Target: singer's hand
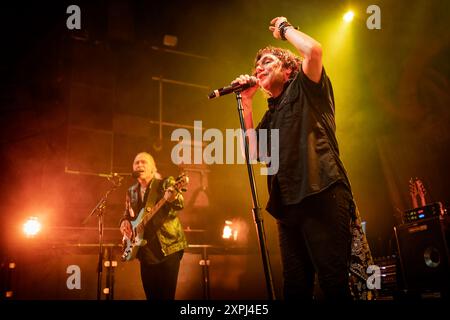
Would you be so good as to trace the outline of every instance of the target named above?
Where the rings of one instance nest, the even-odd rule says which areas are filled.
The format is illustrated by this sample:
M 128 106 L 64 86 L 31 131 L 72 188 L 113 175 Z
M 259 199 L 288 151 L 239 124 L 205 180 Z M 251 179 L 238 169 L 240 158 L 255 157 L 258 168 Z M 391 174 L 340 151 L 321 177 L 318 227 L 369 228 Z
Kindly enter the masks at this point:
M 245 101 L 247 100 L 251 100 L 259 87 L 259 80 L 257 80 L 255 85 L 241 92 L 242 99 Z M 251 76 L 247 74 L 245 75 L 241 75 L 231 82 L 232 85 L 236 83 L 243 84 L 250 82 Z
M 281 37 L 279 31 L 279 26 L 283 21 L 287 21 L 288 20 L 284 17 L 275 17 L 277 18 L 273 18 L 270 23 L 269 29 L 272 33 L 275 39 L 281 39 Z

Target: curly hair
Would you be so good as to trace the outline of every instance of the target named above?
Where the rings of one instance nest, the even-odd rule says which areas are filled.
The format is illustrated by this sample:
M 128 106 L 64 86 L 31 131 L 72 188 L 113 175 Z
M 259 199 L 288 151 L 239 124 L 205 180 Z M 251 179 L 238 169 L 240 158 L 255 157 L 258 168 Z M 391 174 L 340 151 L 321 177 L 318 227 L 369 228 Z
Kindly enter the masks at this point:
M 256 68 L 257 63 L 261 58 L 265 54 L 270 53 L 279 58 L 282 63 L 282 67 L 291 70 L 290 79 L 294 78 L 298 74 L 301 63 L 301 58 L 290 51 L 290 50 L 272 46 L 268 46 L 261 49 L 257 52 L 254 63 L 254 73 Z

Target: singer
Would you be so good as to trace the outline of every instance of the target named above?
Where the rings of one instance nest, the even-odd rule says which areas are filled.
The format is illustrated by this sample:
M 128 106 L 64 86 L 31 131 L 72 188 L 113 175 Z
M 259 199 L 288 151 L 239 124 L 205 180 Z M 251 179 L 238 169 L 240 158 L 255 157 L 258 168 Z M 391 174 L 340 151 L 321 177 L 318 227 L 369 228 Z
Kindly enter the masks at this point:
M 151 207 L 163 197 L 167 200 L 158 213 L 158 220 L 154 219 L 145 225 L 144 238 L 148 243 L 140 248 L 136 256 L 140 261 L 141 279 L 147 300 L 174 300 L 180 264 L 180 262 L 187 244 L 186 238 L 177 212 L 183 208 L 184 202 L 182 194 L 176 192 L 172 187 L 175 180 L 172 176 L 163 180 L 157 171 L 154 159 L 149 153 L 142 152 L 136 155 L 133 164 L 133 177 L 137 178 L 137 182 L 127 190 L 124 215 L 120 222 L 120 230 L 123 236 L 132 237 L 131 222 L 139 216 L 140 211 Z
M 259 50 L 255 56 L 253 77 L 257 79 L 256 83 L 241 93 L 244 111 L 246 129 L 253 128 L 252 109 L 252 100 L 259 87 L 267 96 L 268 109 L 255 129 L 279 129 L 279 169 L 276 174 L 268 176 L 269 199 L 266 208 L 271 215 L 276 218 L 279 235 L 284 283 L 283 291 L 285 299 L 295 299 L 310 300 L 319 298 L 313 296 L 315 273 L 317 273 L 322 294 L 320 297 L 331 301 L 352 299 L 352 293 L 349 287 L 349 268 L 351 260 L 352 227 L 358 228 L 358 215 L 351 191 L 351 186 L 345 169 L 339 155 L 339 150 L 335 132 L 335 106 L 332 85 L 322 64 L 322 48 L 319 42 L 293 27 L 285 17 L 276 17 L 271 21 L 269 29 L 275 39 L 288 41 L 297 51 L 300 56 L 296 56 L 289 50 L 270 46 Z M 243 86 L 253 82 L 251 75 L 241 75 L 231 83 Z M 250 140 L 250 152 L 253 158 L 257 157 L 257 136 Z M 367 245 L 365 255 L 371 257 Z M 357 292 L 356 297 L 362 296 Z

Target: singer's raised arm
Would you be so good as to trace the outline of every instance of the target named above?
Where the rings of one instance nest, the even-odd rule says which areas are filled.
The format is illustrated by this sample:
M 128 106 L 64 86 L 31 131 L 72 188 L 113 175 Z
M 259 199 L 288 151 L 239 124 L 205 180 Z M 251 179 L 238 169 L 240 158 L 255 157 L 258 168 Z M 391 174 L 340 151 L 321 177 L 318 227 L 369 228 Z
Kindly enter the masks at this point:
M 271 22 L 272 26 L 268 28 L 273 32 L 273 36 L 277 39 L 287 40 L 295 47 L 303 58 L 302 65 L 302 70 L 309 79 L 317 83 L 320 81 L 322 70 L 322 47 L 320 43 L 308 35 L 298 30 L 289 23 L 285 17 L 276 17 Z

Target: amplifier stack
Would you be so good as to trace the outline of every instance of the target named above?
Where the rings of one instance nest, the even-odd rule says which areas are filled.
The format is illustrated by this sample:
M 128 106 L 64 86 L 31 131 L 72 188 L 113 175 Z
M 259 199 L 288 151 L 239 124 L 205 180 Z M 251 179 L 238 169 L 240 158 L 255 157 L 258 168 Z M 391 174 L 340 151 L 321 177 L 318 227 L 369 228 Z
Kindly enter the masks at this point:
M 450 286 L 450 265 L 449 250 L 448 246 L 449 242 L 449 218 L 444 209 L 441 203 L 434 203 L 426 206 L 406 211 L 403 217 L 405 223 L 394 228 L 402 276 L 402 286 L 405 293 L 425 297 L 442 297 L 448 295 Z

